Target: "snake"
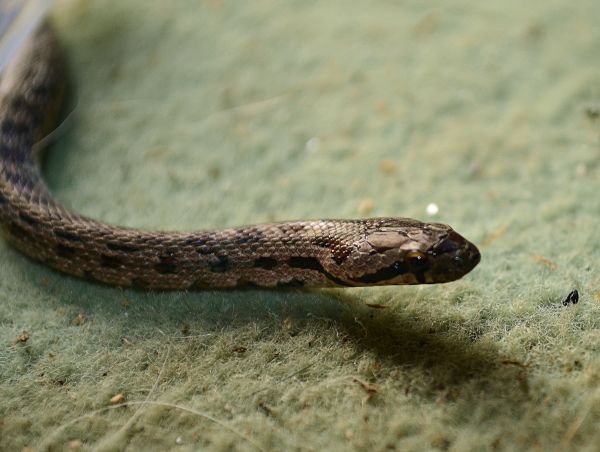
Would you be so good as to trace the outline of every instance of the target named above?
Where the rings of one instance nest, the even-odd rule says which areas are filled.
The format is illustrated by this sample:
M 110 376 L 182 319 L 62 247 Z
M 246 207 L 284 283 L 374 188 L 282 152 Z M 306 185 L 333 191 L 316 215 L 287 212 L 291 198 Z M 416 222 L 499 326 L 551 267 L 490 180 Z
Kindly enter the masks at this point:
M 58 124 L 67 101 L 70 88 L 67 57 L 58 35 L 45 21 L 25 40 L 7 66 L 0 81 L 0 230 L 5 240 L 27 256 L 63 273 L 105 284 L 151 290 L 172 290 L 301 287 L 305 288 L 356 287 L 444 283 L 457 280 L 471 271 L 481 261 L 478 248 L 447 225 L 398 217 L 330 220 L 326 219 L 267 223 L 241 227 L 192 231 L 153 231 L 113 225 L 75 213 L 54 197 L 44 180 L 40 156 L 43 140 Z

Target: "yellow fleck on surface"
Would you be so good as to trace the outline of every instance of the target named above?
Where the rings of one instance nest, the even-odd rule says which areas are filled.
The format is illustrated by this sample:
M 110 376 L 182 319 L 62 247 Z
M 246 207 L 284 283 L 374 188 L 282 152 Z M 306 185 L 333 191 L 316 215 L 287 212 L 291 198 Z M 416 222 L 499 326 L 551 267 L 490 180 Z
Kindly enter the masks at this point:
M 358 213 L 362 216 L 366 216 L 370 214 L 373 210 L 375 206 L 374 200 L 370 198 L 366 198 L 361 201 L 358 208 Z
M 396 172 L 398 168 L 396 163 L 393 160 L 389 159 L 385 159 L 380 161 L 379 166 L 379 170 L 384 174 L 392 174 Z
M 432 34 L 435 30 L 439 22 L 439 16 L 435 13 L 427 13 L 422 19 L 418 21 L 414 28 L 415 33 L 419 36 L 423 37 Z
M 503 236 L 506 232 L 508 228 L 506 225 L 503 225 L 490 234 L 483 240 L 482 245 L 484 246 L 488 246 Z
M 283 176 L 285 177 L 280 177 L 277 182 L 280 187 L 283 188 L 288 188 L 290 185 L 290 179 L 291 178 Z
M 543 265 L 552 270 L 556 270 L 559 266 L 551 260 L 543 256 L 539 255 L 534 255 L 533 258 L 536 262 Z
M 75 439 L 70 441 L 69 440 L 68 446 L 69 450 L 79 450 L 82 448 L 83 444 L 81 440 Z

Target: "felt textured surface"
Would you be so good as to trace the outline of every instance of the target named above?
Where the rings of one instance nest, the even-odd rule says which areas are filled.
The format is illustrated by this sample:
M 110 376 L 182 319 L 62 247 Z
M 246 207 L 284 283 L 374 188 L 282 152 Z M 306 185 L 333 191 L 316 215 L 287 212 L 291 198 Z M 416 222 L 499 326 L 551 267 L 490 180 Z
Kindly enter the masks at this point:
M 77 211 L 114 223 L 156 229 L 195 229 L 289 219 L 376 216 L 407 216 L 449 223 L 481 248 L 483 262 L 463 280 L 440 286 L 310 291 L 261 291 L 144 293 L 95 285 L 58 274 L 26 259 L 0 240 L 0 449 L 189 450 L 596 450 L 600 441 L 600 227 L 600 58 L 600 3 L 593 0 L 573 2 L 550 0 L 489 2 L 295 1 L 62 1 L 57 3 L 52 16 L 68 52 L 76 93 L 76 112 L 58 129 L 46 163 L 46 178 L 58 197 Z M 575 288 L 581 295 L 578 305 L 563 306 L 561 302 Z M 110 400 L 121 393 L 126 405 L 115 409 Z M 426 206 L 433 201 L 441 210 L 428 218 Z

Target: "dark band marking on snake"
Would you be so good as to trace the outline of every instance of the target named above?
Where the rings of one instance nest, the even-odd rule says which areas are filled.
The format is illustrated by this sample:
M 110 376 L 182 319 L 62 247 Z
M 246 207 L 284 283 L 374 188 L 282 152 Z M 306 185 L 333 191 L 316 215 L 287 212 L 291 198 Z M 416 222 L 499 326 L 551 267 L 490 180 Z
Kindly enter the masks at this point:
M 65 273 L 103 283 L 149 289 L 198 289 L 252 287 L 339 287 L 412 284 L 449 282 L 460 278 L 474 268 L 481 258 L 478 249 L 447 225 L 422 222 L 406 218 L 377 218 L 353 220 L 311 220 L 262 224 L 244 227 L 188 232 L 157 232 L 114 226 L 80 215 L 68 209 L 52 196 L 43 179 L 36 153 L 37 144 L 57 123 L 66 92 L 67 78 L 64 54 L 56 37 L 49 25 L 43 25 L 22 47 L 6 69 L 0 81 L 0 227 L 6 239 L 25 254 Z

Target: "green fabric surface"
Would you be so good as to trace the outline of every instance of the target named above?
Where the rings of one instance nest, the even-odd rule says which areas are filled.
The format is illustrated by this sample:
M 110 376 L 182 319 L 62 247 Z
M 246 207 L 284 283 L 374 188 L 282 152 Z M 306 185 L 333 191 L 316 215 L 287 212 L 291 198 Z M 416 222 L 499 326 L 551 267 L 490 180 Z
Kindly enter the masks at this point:
M 57 197 L 81 213 L 113 223 L 155 229 L 200 229 L 289 219 L 376 216 L 406 216 L 448 223 L 480 247 L 482 263 L 464 279 L 447 285 L 304 291 L 225 291 L 146 293 L 96 285 L 59 274 L 27 259 L 0 240 L 0 449 L 5 450 L 307 450 L 598 450 L 600 413 L 600 194 L 600 2 L 593 0 L 478 1 L 286 1 L 62 1 L 53 10 L 53 20 L 67 50 L 76 92 L 75 113 L 56 131 L 44 172 Z M 578 305 L 563 306 L 561 302 L 573 288 L 581 294 Z M 109 400 L 121 393 L 127 405 L 114 409 Z M 425 213 L 430 202 L 441 208 L 435 217 Z

